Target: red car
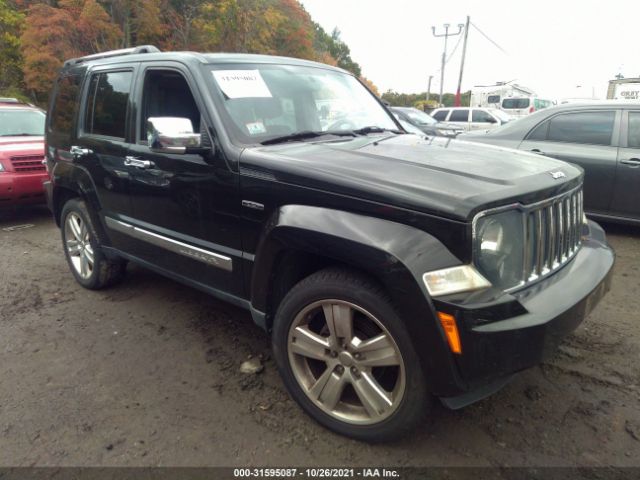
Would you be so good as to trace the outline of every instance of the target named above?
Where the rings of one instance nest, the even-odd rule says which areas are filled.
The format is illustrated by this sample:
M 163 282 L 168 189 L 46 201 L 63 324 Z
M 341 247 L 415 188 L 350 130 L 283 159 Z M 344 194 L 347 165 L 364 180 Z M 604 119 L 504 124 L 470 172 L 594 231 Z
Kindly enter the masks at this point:
M 42 203 L 46 201 L 43 182 L 49 178 L 44 163 L 44 132 L 45 112 L 33 106 L 21 103 L 13 99 L 0 98 L 0 208 L 10 206 Z

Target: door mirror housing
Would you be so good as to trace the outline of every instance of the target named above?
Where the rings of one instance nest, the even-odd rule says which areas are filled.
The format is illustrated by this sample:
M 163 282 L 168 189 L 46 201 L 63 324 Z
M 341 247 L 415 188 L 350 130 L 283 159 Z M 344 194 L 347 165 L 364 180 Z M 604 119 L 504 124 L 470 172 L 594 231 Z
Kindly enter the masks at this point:
M 151 151 L 158 153 L 185 154 L 189 150 L 198 149 L 202 149 L 202 141 L 200 133 L 194 133 L 192 122 L 188 118 L 174 117 L 151 117 L 147 119 L 147 133 L 148 145 Z

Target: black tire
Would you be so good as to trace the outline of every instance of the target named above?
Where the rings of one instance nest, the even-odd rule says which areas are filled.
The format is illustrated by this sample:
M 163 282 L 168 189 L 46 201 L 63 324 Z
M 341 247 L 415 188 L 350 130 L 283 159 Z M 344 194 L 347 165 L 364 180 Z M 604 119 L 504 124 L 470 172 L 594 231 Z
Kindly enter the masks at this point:
M 309 415 L 324 426 L 340 434 L 367 442 L 376 442 L 392 440 L 407 434 L 419 424 L 431 406 L 432 398 L 427 389 L 426 379 L 406 327 L 396 312 L 386 292 L 374 281 L 365 276 L 347 269 L 339 268 L 329 268 L 311 275 L 300 282 L 287 294 L 279 306 L 274 322 L 272 340 L 272 347 L 279 371 L 290 394 Z M 404 392 L 394 410 L 389 416 L 374 424 L 360 425 L 345 421 L 327 413 L 310 399 L 293 372 L 289 353 L 290 331 L 292 324 L 302 311 L 317 302 L 328 299 L 344 301 L 357 306 L 374 315 L 391 336 L 397 347 L 404 364 L 405 380 Z
M 115 284 L 123 279 L 126 268 L 126 262 L 121 259 L 110 259 L 105 256 L 101 247 L 101 239 L 88 211 L 86 203 L 82 199 L 74 198 L 66 202 L 61 213 L 61 231 L 63 246 L 68 265 L 77 282 L 82 286 L 88 289 L 95 290 L 101 289 Z M 86 240 L 93 252 L 93 267 L 83 276 L 72 260 L 68 240 L 74 241 L 74 238 L 67 238 L 71 235 L 66 225 L 70 218 L 81 219 L 88 233 Z

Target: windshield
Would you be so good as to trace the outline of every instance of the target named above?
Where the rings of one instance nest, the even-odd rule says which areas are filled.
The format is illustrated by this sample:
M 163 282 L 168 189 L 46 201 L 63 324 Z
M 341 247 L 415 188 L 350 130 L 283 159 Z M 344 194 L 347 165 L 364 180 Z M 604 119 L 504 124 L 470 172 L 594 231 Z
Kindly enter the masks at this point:
M 236 141 L 242 144 L 256 144 L 286 136 L 312 132 L 326 133 L 333 132 L 349 132 L 370 127 L 386 130 L 397 130 L 397 125 L 373 95 L 353 76 L 329 69 L 286 65 L 253 64 L 249 65 L 220 65 L 210 71 L 224 109 L 222 113 L 227 117 L 225 124 L 230 125 L 229 132 Z
M 5 109 L 0 109 L 0 136 L 44 136 L 45 113 L 36 110 L 7 108 Z
M 432 125 L 438 123 L 438 122 L 426 113 L 414 108 L 405 110 L 405 112 L 413 122 L 424 125 Z
M 524 109 L 529 107 L 530 99 L 528 98 L 509 98 L 503 100 L 502 104 L 502 108 L 507 109 Z

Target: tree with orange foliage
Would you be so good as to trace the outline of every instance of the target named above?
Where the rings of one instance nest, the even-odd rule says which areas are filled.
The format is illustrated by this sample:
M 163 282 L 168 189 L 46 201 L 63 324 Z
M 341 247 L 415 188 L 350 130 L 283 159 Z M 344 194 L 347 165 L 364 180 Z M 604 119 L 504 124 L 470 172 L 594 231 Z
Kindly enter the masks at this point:
M 377 87 L 372 81 L 367 78 L 363 76 L 360 76 L 359 78 L 361 82 L 367 86 L 376 96 L 380 97 L 380 95 L 379 91 Z
M 36 100 L 42 101 L 50 90 L 58 70 L 65 59 L 116 48 L 121 38 L 121 33 L 117 26 L 112 23 L 108 14 L 95 0 L 60 0 L 57 7 L 39 3 L 34 4 L 29 7 L 24 31 L 21 37 L 21 48 L 24 61 L 23 71 L 25 84 L 32 93 Z

